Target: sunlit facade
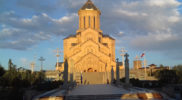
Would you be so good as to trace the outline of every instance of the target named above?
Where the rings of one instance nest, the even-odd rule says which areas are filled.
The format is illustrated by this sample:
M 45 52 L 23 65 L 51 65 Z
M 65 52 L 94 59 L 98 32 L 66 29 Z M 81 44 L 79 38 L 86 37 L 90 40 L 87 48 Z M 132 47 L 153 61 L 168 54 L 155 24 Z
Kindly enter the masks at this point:
M 77 34 L 68 37 L 64 39 L 64 59 L 68 58 L 69 72 L 100 72 L 111 71 L 111 68 L 115 69 L 116 65 L 115 58 L 115 39 L 107 35 L 103 34 L 101 29 L 100 28 L 100 17 L 101 13 L 99 9 L 89 0 L 88 0 L 84 6 L 78 11 L 79 19 L 79 28 L 76 33 Z M 63 68 L 59 70 L 65 70 Z

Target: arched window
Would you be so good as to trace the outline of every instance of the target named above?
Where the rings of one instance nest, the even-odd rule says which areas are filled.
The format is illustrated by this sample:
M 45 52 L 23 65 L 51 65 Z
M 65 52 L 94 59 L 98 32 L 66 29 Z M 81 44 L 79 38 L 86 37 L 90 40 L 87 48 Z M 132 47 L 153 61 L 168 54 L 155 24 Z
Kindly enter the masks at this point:
M 85 38 L 87 40 L 93 40 L 93 36 L 91 34 L 87 34 Z
M 81 17 L 79 17 L 79 27 L 81 27 Z
M 95 28 L 95 15 L 94 17 L 94 30 Z
M 99 43 L 101 43 L 101 37 L 98 38 Z
M 84 29 L 85 27 L 85 15 L 84 17 Z
M 90 22 L 91 24 L 90 19 L 90 15 L 89 18 L 89 28 L 90 26 Z

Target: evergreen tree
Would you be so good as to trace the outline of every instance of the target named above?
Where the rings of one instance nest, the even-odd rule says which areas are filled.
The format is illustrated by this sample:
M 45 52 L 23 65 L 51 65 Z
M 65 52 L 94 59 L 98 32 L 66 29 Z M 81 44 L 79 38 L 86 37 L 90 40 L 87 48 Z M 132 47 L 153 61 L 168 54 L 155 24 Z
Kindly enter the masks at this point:
M 4 75 L 5 71 L 2 65 L 0 63 L 0 77 Z
M 182 81 L 182 65 L 176 65 L 178 66 L 174 66 L 173 70 L 175 70 L 178 77 L 178 83 L 180 83 L 181 85 Z
M 164 65 L 162 64 L 161 63 L 159 67 L 161 68 L 164 68 Z
M 13 66 L 12 60 L 10 59 L 9 58 L 8 65 L 8 70 L 12 70 L 11 69 Z
M 171 70 L 163 69 L 165 70 L 161 70 L 154 72 L 154 76 L 159 79 L 160 82 L 166 84 L 177 83 L 178 79 L 178 77 L 175 70 Z

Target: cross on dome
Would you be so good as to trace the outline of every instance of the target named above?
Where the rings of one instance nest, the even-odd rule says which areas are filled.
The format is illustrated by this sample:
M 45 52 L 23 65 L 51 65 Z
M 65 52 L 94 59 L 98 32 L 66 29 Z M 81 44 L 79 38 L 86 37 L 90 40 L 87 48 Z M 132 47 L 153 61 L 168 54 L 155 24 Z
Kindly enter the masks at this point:
M 93 3 L 91 0 L 88 0 L 83 6 L 80 10 L 99 10 Z

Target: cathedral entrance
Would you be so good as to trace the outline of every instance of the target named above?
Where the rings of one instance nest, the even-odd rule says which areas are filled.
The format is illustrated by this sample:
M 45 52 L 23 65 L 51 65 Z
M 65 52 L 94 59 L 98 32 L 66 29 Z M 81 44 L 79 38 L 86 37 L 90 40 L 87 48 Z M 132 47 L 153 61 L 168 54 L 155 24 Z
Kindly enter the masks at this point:
M 87 72 L 97 72 L 97 70 L 95 70 L 92 68 L 88 68 Z M 85 72 L 86 72 L 86 71 L 85 70 Z
M 74 67 L 77 69 L 77 72 L 104 72 L 105 70 L 104 69 L 105 63 L 100 60 L 99 57 L 98 57 L 95 55 L 91 53 L 89 53 L 83 57 L 81 58 L 83 59 L 81 59 L 76 62 Z
M 91 70 L 91 69 L 89 70 L 93 72 L 88 72 L 90 71 L 86 72 L 83 72 L 82 75 L 82 84 L 86 85 L 91 84 L 106 84 L 106 79 L 105 72 L 95 72 L 95 70 Z
M 86 72 L 94 72 L 93 68 L 88 68 L 88 71 Z

